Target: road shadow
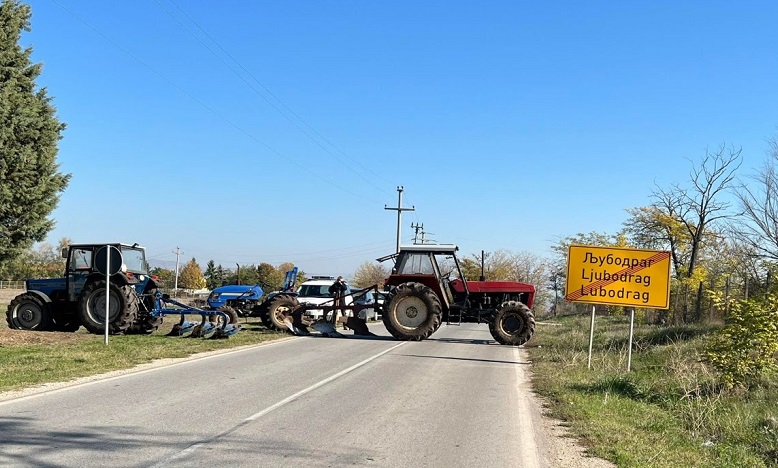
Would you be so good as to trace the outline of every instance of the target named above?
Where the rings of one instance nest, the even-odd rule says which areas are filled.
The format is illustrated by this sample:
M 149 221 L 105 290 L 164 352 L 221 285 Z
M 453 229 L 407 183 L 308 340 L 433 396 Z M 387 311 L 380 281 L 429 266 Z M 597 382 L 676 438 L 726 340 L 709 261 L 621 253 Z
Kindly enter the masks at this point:
M 40 429 L 41 421 L 36 418 L 0 416 L 0 433 L 4 434 L 0 449 L 0 466 L 29 466 L 49 468 L 61 468 L 65 466 L 100 466 L 101 461 L 106 461 L 107 466 L 202 466 L 206 464 L 214 466 L 308 466 L 326 461 L 326 466 L 363 466 L 379 456 L 371 447 L 354 447 L 347 444 L 335 442 L 327 448 L 319 447 L 313 448 L 304 441 L 287 440 L 273 435 L 249 436 L 238 433 L 245 423 L 218 434 L 169 431 L 137 426 L 86 426 L 55 430 Z M 158 451 L 150 456 L 149 447 Z
M 529 362 L 521 362 L 501 360 L 488 359 L 472 358 L 456 357 L 450 356 L 432 356 L 428 355 L 406 354 L 396 354 L 400 356 L 418 358 L 437 359 L 446 360 L 463 361 L 480 362 L 501 364 L 518 365 L 529 365 Z
M 428 338 L 427 341 L 435 342 L 448 343 L 464 344 L 487 345 L 499 345 L 496 341 L 487 339 L 471 339 L 449 338 Z

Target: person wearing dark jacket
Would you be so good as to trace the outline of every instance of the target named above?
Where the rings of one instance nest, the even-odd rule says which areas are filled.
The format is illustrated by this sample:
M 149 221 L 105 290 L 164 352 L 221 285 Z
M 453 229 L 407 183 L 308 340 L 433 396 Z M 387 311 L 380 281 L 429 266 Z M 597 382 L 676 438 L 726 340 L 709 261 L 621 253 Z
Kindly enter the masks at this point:
M 344 297 L 348 290 L 345 280 L 342 276 L 338 276 L 335 282 L 329 287 L 328 291 L 334 298 L 334 307 L 337 307 L 333 310 L 332 321 L 333 325 L 336 325 L 337 321 L 337 317 L 339 310 L 345 317 L 345 311 L 337 308 L 338 307 L 344 305 Z M 344 329 L 346 328 L 344 323 Z

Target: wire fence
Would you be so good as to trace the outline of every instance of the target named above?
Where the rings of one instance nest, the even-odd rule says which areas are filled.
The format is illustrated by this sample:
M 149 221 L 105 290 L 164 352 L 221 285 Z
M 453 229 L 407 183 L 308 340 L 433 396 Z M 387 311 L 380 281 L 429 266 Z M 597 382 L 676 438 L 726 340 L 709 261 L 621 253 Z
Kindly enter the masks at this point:
M 0 289 L 26 289 L 25 281 L 21 280 L 16 280 L 12 281 L 8 280 L 0 280 Z

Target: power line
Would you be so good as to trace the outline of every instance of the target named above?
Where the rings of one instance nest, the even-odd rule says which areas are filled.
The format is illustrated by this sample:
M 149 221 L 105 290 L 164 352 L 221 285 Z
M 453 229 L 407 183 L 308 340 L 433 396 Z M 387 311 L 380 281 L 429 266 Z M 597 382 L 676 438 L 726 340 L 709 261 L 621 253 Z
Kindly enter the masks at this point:
M 174 291 L 177 291 L 178 287 L 177 288 L 179 273 L 179 258 L 182 253 L 183 255 L 183 252 L 181 252 L 179 247 L 176 247 L 176 250 L 172 252 L 176 255 L 175 277 L 174 286 Z
M 419 234 L 423 231 L 423 223 L 421 224 L 415 223 L 417 224 L 411 223 L 411 228 L 414 229 L 413 245 L 418 243 Z
M 304 171 L 324 181 L 337 188 L 358 198 L 363 198 L 363 196 L 349 190 L 328 179 L 323 178 L 295 160 L 281 153 L 266 143 L 260 140 L 241 127 L 236 124 L 186 91 L 126 49 L 85 20 L 63 5 L 57 0 L 52 0 L 57 5 L 121 51 L 178 91 L 204 108 L 238 131 L 264 147 L 272 153 L 282 158 L 295 165 Z
M 403 186 L 397 186 L 398 196 L 398 204 L 396 208 L 385 206 L 385 210 L 392 210 L 397 211 L 397 229 L 396 250 L 399 254 L 400 249 L 401 231 L 401 219 L 403 211 L 415 211 L 415 206 L 408 208 L 402 207 L 402 194 L 404 190 Z
M 378 190 L 386 193 L 390 193 L 362 175 L 323 145 L 285 112 L 283 111 L 248 81 L 230 64 L 226 61 L 201 39 L 178 18 L 163 5 L 159 0 L 154 0 L 160 7 L 183 28 L 231 71 L 253 91 L 258 95 L 293 125 L 324 151 L 335 159 L 345 167 Z M 377 175 L 348 155 L 324 137 L 309 124 L 290 108 L 225 49 L 178 4 L 173 0 L 168 0 L 180 11 L 220 50 L 246 74 L 280 104 L 286 111 L 292 115 L 321 139 L 338 151 L 351 161 L 372 174 Z

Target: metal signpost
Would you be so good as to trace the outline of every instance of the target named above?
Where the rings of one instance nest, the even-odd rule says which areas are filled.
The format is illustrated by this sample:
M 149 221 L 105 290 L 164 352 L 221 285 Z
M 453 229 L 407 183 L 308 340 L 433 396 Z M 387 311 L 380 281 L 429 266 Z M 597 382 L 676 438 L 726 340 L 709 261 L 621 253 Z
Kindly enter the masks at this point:
M 110 276 L 119 272 L 123 263 L 123 259 L 120 250 L 113 246 L 104 246 L 97 250 L 95 254 L 94 264 L 99 273 L 106 274 L 105 321 L 105 331 L 104 344 L 108 344 L 110 309 Z
M 592 309 L 588 363 L 590 369 L 593 343 L 595 308 L 596 304 L 623 306 L 631 306 L 629 344 L 627 370 L 631 369 L 631 356 L 634 320 L 634 307 L 665 309 L 669 308 L 670 272 L 670 252 L 653 250 L 571 245 L 569 248 L 565 299 L 571 302 L 592 303 Z

